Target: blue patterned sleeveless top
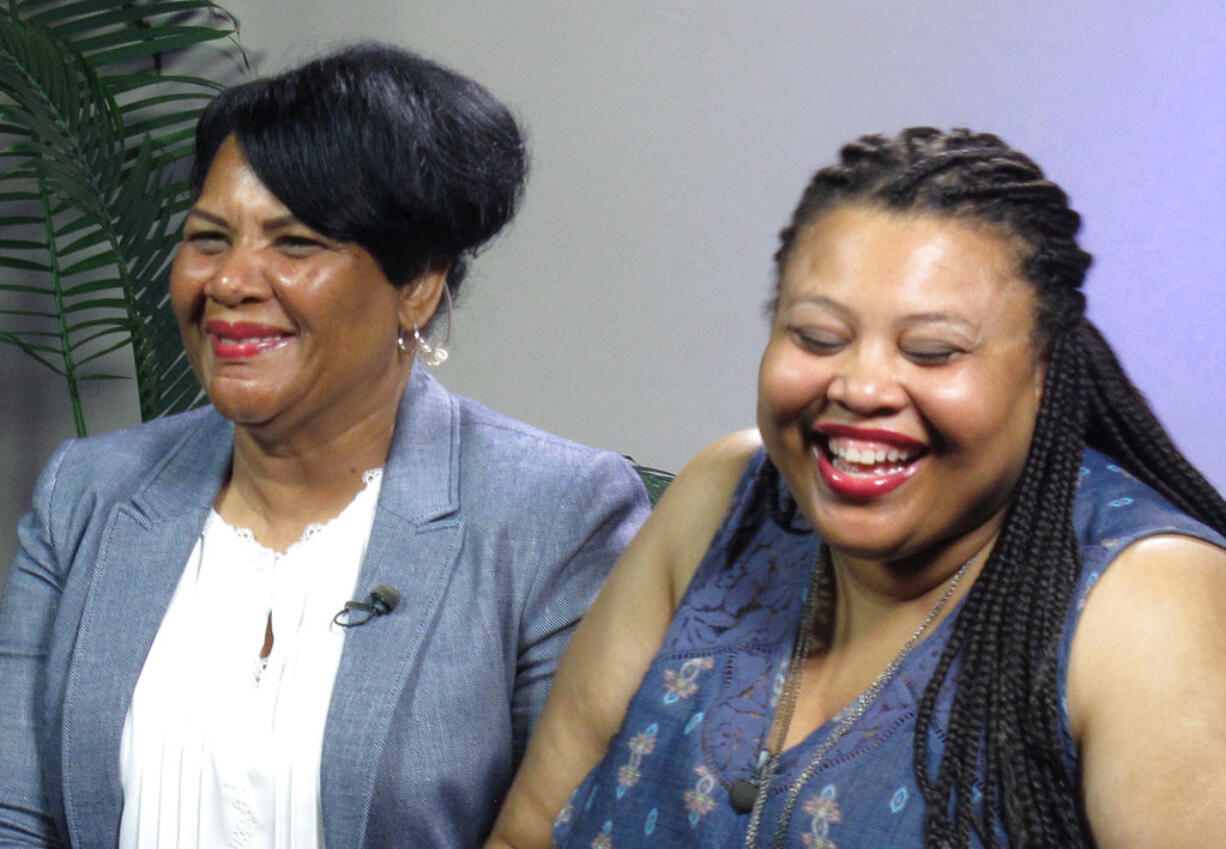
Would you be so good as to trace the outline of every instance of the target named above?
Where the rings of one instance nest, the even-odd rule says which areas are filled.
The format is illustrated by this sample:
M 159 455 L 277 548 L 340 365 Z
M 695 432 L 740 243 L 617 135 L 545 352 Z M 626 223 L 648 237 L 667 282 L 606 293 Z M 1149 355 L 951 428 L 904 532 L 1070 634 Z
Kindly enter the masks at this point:
M 630 849 L 634 847 L 743 847 L 750 815 L 736 813 L 728 798 L 732 782 L 752 776 L 781 690 L 818 544 L 813 534 L 789 534 L 770 521 L 756 523 L 751 540 L 734 564 L 726 563 L 726 547 L 735 530 L 747 522 L 747 505 L 761 496 L 756 482 L 766 454 L 759 452 L 748 466 L 734 494 L 731 509 L 697 571 L 605 757 L 574 792 L 554 824 L 555 845 L 567 849 Z M 956 609 L 916 648 L 868 710 L 829 751 L 795 803 L 785 846 L 812 849 L 873 849 L 923 846 L 924 805 L 913 771 L 913 739 L 917 706 L 958 614 Z M 1069 610 L 1060 655 L 1061 701 L 1072 635 L 1087 593 L 1118 551 L 1142 537 L 1173 531 L 1226 546 L 1225 538 L 1184 514 L 1097 452 L 1086 450 L 1073 514 L 1082 555 L 1082 573 Z M 790 786 L 836 725 L 836 716 L 783 756 L 765 805 L 759 844 L 770 846 Z M 929 741 L 930 769 L 940 759 L 952 692 L 948 685 L 937 705 Z M 1074 786 L 1079 786 L 1075 747 L 1065 721 L 1066 764 Z

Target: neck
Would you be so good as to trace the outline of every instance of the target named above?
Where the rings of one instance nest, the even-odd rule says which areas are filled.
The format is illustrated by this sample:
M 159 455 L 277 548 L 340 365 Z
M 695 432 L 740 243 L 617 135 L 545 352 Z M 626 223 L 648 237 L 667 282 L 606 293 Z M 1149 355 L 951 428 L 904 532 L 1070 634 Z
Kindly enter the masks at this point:
M 998 528 L 992 527 L 983 529 L 944 546 L 940 552 L 923 557 L 913 557 L 898 561 L 870 560 L 837 551 L 831 553 L 835 584 L 835 613 L 831 644 L 838 646 L 891 629 L 895 623 L 904 630 L 922 619 L 945 592 L 953 578 L 967 562 L 974 558 L 938 618 L 944 618 L 969 589 L 982 569 L 996 540 Z
M 325 522 L 337 516 L 363 487 L 362 474 L 385 463 L 391 447 L 398 404 L 386 404 L 334 432 L 323 434 L 301 431 L 287 435 L 272 435 L 258 426 L 236 425 L 234 453 L 230 477 L 220 492 L 215 507 L 226 521 L 236 526 L 249 528 L 262 545 L 281 552 L 298 540 L 309 524 Z

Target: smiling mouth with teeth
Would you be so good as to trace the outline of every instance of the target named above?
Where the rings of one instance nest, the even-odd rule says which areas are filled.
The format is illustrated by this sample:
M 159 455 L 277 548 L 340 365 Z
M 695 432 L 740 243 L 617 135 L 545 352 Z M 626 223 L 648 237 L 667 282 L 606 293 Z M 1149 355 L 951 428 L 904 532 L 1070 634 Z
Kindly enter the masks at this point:
M 922 453 L 917 450 L 888 446 L 868 444 L 860 440 L 854 440 L 844 437 L 830 436 L 827 441 L 826 449 L 834 468 L 845 474 L 861 477 L 875 477 L 899 473 Z
M 820 478 L 833 494 L 853 502 L 866 503 L 896 490 L 913 477 L 921 467 L 929 449 L 925 444 L 895 432 L 855 427 L 832 423 L 818 426 L 811 448 Z

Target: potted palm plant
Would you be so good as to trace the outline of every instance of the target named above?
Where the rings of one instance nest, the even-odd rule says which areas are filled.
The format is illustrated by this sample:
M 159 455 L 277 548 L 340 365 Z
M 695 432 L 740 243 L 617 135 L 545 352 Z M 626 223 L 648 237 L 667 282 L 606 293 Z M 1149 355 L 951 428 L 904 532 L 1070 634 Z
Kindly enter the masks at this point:
M 183 355 L 166 298 L 166 284 L 180 217 L 189 202 L 186 166 L 192 150 L 194 122 L 203 106 L 223 84 L 217 76 L 233 77 L 247 60 L 236 44 L 237 20 L 210 0 L 60 0 L 11 0 L 0 9 L 0 341 L 21 350 L 65 380 L 78 436 L 88 431 L 81 389 L 86 381 L 113 379 L 115 352 L 130 348 L 142 420 L 186 409 L 200 401 L 200 390 Z M 217 68 L 220 73 L 179 73 L 186 52 L 196 53 L 190 65 Z M 203 63 L 195 47 L 220 42 L 228 51 L 212 51 Z

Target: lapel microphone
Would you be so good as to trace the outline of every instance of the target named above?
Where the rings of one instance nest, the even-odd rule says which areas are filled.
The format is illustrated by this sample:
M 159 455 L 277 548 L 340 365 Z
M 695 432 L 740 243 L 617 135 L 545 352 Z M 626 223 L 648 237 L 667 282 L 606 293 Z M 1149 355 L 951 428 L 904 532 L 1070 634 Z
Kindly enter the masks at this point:
M 336 625 L 347 628 L 361 626 L 380 616 L 391 613 L 399 604 L 401 597 L 399 591 L 390 585 L 380 584 L 371 590 L 366 601 L 349 600 L 345 602 L 342 610 L 337 613 L 333 620 Z
M 739 814 L 746 814 L 752 812 L 758 793 L 758 784 L 755 780 L 742 778 L 733 782 L 730 788 L 730 806 Z

